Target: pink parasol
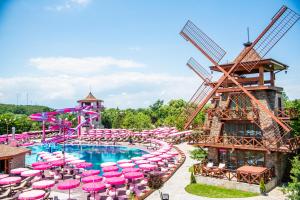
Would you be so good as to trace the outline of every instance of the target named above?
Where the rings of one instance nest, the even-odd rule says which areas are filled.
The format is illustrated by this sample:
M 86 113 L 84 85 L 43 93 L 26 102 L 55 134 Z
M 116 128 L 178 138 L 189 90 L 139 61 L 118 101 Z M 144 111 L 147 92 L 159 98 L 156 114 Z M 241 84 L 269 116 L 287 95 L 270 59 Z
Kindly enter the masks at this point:
M 122 160 L 117 161 L 117 164 L 130 163 L 133 161 L 126 159 Z
M 44 190 L 31 190 L 29 191 L 24 192 L 19 195 L 18 199 L 23 200 L 32 200 L 41 199 L 43 196 L 44 198 L 45 192 Z
M 167 152 L 167 154 L 172 155 L 174 156 L 180 154 L 178 152 L 172 151 L 171 152 Z
M 71 161 L 68 163 L 73 164 L 76 165 L 74 164 L 84 163 L 86 161 L 84 160 L 75 160 Z
M 143 164 L 147 164 L 151 162 L 147 160 L 139 160 L 135 162 L 137 165 Z
M 82 189 L 88 192 L 94 192 L 99 191 L 105 189 L 105 184 L 101 183 L 86 183 L 88 184 L 84 184 L 82 187 Z
M 19 183 L 21 181 L 21 177 L 11 176 L 12 177 L 8 177 L 1 179 L 0 178 L 0 183 L 1 185 L 5 185 Z
M 143 169 L 144 170 L 153 170 L 157 168 L 157 165 L 149 164 L 142 164 L 138 166 L 140 167 L 139 168 Z
M 145 175 L 141 172 L 127 172 L 129 173 L 125 173 L 124 176 L 125 178 L 130 179 L 134 179 L 143 178 L 144 176 Z
M 41 173 L 41 171 L 39 170 L 28 170 L 23 172 L 22 171 L 21 176 L 28 177 L 30 177 L 38 175 L 42 174 Z
M 146 158 L 140 157 L 135 157 L 131 158 L 131 160 L 136 161 L 140 160 L 144 160 Z
M 155 157 L 155 155 L 148 154 L 144 154 L 143 156 L 142 154 L 142 157 L 147 159 L 150 158 Z
M 70 198 L 70 190 L 79 186 L 80 185 L 80 181 L 78 180 L 70 179 L 65 181 L 64 181 L 58 184 L 57 188 L 60 190 L 69 190 L 69 200 Z
M 163 154 L 160 152 L 153 152 L 149 154 L 157 156 Z
M 17 168 L 13 169 L 9 172 L 12 174 L 20 174 L 25 171 L 29 170 L 29 168 Z
M 162 160 L 162 158 L 158 157 L 155 157 L 147 159 L 148 161 L 153 162 L 158 162 Z
M 106 179 L 106 181 L 108 184 L 115 185 L 120 185 L 125 183 L 126 182 L 125 178 L 121 177 L 114 177 Z
M 163 154 L 158 157 L 165 159 L 172 158 L 173 156 L 174 155 L 167 154 Z
M 97 175 L 100 173 L 100 170 L 88 170 L 84 171 L 81 175 L 84 177 L 88 176 Z
M 114 177 L 118 177 L 122 175 L 122 173 L 117 171 L 110 171 L 112 172 L 107 172 L 103 173 L 103 176 L 107 178 Z
M 32 165 L 30 166 L 34 167 L 40 165 L 48 164 L 48 162 L 40 161 L 32 163 Z
M 59 160 L 51 162 L 51 165 L 54 166 L 62 166 L 66 164 L 63 160 Z
M 120 169 L 116 166 L 106 166 L 108 167 L 103 167 L 102 170 L 104 172 L 117 171 Z
M 114 166 L 117 164 L 114 162 L 107 162 L 103 163 L 99 166 L 104 167 L 110 166 Z
M 124 173 L 133 172 L 138 172 L 141 170 L 138 168 L 126 168 L 122 170 L 123 175 Z
M 119 167 L 124 168 L 131 168 L 135 166 L 135 164 L 133 163 L 122 163 L 124 164 L 120 164 Z
M 52 166 L 48 164 L 42 164 L 44 165 L 39 165 L 32 168 L 35 170 L 43 170 L 50 169 Z
M 1 179 L 5 178 L 9 176 L 9 174 L 0 174 L 0 179 Z
M 82 182 L 85 183 L 95 182 L 99 182 L 102 181 L 103 178 L 102 177 L 97 175 L 92 175 L 94 176 L 89 176 L 82 178 Z
M 76 164 L 76 168 L 88 168 L 93 166 L 93 164 L 89 162 L 81 162 L 83 163 Z
M 47 189 L 53 187 L 55 185 L 55 181 L 53 180 L 40 180 L 42 181 L 35 182 L 32 184 L 32 188 L 37 189 Z

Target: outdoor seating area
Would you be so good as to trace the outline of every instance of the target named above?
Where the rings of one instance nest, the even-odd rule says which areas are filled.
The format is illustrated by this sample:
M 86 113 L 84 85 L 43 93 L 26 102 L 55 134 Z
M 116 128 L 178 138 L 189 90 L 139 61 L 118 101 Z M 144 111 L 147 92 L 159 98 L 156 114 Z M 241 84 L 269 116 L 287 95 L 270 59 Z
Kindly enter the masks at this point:
M 231 181 L 244 182 L 250 184 L 259 184 L 261 180 L 264 180 L 264 183 L 268 183 L 273 177 L 275 177 L 274 169 L 270 168 L 254 166 L 242 166 L 235 170 L 233 169 L 228 169 L 224 163 L 219 163 L 218 165 L 214 165 L 214 163 L 210 162 L 206 163 L 200 164 L 196 164 L 193 166 L 195 175 L 205 176 L 208 177 L 227 180 Z
M 89 199 L 128 199 L 129 195 L 133 193 L 137 196 L 142 196 L 147 194 L 150 189 L 147 185 L 148 178 L 150 173 L 159 173 L 165 179 L 173 173 L 178 165 L 178 161 L 182 159 L 182 155 L 172 145 L 160 140 L 149 138 L 143 142 L 149 144 L 149 153 L 138 157 L 134 157 L 129 160 L 120 160 L 116 162 L 107 162 L 101 164 L 101 170 L 92 170 L 93 164 L 80 159 L 66 152 L 57 151 L 52 153 L 48 152 L 38 152 L 38 161 L 33 163 L 26 168 L 17 168 L 10 170 L 10 174 L 0 174 L 0 186 L 1 194 L 0 199 L 53 199 L 54 197 L 50 191 L 60 192 L 67 191 L 70 199 L 72 195 L 71 189 L 80 188 L 85 197 Z

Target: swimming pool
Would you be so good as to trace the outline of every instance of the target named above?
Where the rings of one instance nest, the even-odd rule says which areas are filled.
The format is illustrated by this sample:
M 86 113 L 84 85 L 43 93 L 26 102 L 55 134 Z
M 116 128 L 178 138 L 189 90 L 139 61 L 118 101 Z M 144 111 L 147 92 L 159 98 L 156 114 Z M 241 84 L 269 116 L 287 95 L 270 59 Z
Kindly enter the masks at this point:
M 90 169 L 101 169 L 100 164 L 106 162 L 115 162 L 122 159 L 131 159 L 132 157 L 141 156 L 147 152 L 137 148 L 132 147 L 116 146 L 105 146 L 91 145 L 65 144 L 65 152 L 66 152 L 80 159 L 93 163 L 93 167 Z M 45 145 L 38 145 L 34 146 L 27 147 L 31 150 L 31 155 L 26 155 L 25 161 L 27 165 L 31 165 L 32 163 L 37 161 L 38 157 L 37 153 L 43 151 L 49 151 L 49 147 Z M 61 151 L 63 147 L 62 145 L 56 145 L 51 147 L 51 152 L 57 151 Z

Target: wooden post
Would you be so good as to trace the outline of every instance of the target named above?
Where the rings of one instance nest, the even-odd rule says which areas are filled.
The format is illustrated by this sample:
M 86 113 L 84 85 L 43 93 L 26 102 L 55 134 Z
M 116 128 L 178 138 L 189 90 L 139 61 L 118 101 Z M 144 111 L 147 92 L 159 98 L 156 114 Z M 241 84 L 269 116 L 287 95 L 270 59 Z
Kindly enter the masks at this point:
M 270 82 L 271 86 L 275 86 L 274 82 L 275 76 L 274 71 L 270 71 Z
M 259 69 L 259 84 L 260 86 L 264 85 L 264 70 L 263 66 L 260 66 Z

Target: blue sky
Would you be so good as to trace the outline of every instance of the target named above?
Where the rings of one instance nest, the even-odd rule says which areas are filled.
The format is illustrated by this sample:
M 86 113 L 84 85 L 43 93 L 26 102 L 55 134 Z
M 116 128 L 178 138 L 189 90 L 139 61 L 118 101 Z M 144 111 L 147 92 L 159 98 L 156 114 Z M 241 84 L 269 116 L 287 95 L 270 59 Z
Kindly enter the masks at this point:
M 255 0 L 249 1 L 227 0 L 229 1 L 203 0 L 167 1 L 155 0 L 147 1 L 133 0 L 0 0 L 0 103 L 17 103 L 17 95 L 19 104 L 26 104 L 28 95 L 29 103 L 46 105 L 56 108 L 75 105 L 76 100 L 86 96 L 90 86 L 95 96 L 105 101 L 105 106 L 126 108 L 131 107 L 146 107 L 158 99 L 169 100 L 175 98 L 189 99 L 201 82 L 185 65 L 188 58 L 192 56 L 205 66 L 211 65 L 193 46 L 185 41 L 178 33 L 189 18 L 228 52 L 222 62 L 232 61 L 243 48 L 242 43 L 246 41 L 246 27 L 250 26 L 250 39 L 254 39 L 270 21 L 271 17 L 284 4 L 300 14 L 300 2 L 296 0 L 292 1 Z M 291 99 L 300 98 L 299 78 L 300 72 L 300 24 L 299 21 L 266 57 L 272 57 L 289 65 L 290 69 L 287 74 L 278 74 L 277 85 L 284 86 L 287 93 Z

